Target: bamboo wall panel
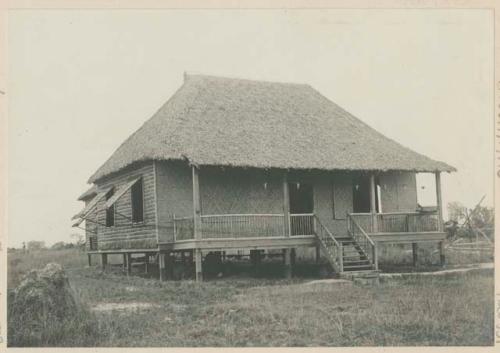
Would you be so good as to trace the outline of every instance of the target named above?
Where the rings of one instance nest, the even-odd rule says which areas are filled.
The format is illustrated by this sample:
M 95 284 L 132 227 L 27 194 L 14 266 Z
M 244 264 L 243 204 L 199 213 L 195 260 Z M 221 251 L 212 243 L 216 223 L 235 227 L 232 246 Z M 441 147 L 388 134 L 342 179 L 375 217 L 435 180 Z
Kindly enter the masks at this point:
M 131 193 L 130 189 L 119 199 L 115 202 L 115 225 L 112 227 L 106 227 L 102 225 L 98 225 L 97 229 L 98 233 L 98 246 L 100 250 L 120 249 L 155 248 L 156 244 L 155 186 L 154 183 L 154 171 L 152 162 L 146 162 L 132 166 L 117 174 L 111 176 L 103 180 L 98 183 L 99 190 L 113 186 L 117 189 L 131 179 L 137 177 L 142 177 L 143 181 L 144 213 L 144 222 L 132 224 L 132 212 Z M 104 199 L 97 205 L 99 223 L 105 224 L 105 213 L 104 208 L 105 201 Z
M 228 168 L 224 169 L 211 167 L 202 167 L 200 170 L 200 183 L 201 205 L 202 214 L 243 214 L 247 213 L 256 214 L 271 214 L 283 212 L 283 194 L 281 180 L 282 173 L 253 169 L 238 169 Z
M 193 204 L 191 167 L 186 163 L 174 161 L 156 161 L 156 173 L 157 193 L 158 201 L 158 223 L 159 237 L 162 242 L 171 242 L 174 240 L 173 231 L 173 214 L 176 218 L 189 217 L 193 217 Z

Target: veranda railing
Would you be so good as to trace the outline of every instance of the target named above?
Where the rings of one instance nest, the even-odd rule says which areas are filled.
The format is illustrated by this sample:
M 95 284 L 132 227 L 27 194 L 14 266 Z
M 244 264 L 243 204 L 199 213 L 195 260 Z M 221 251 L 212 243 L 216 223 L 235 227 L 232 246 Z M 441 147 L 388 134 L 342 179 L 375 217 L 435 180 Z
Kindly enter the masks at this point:
M 314 214 L 291 214 L 288 218 L 281 214 L 221 214 L 217 215 L 201 215 L 201 231 L 202 239 L 269 237 L 298 236 L 303 236 L 314 235 Z M 187 217 L 177 218 L 174 216 L 172 222 L 173 237 L 174 241 L 190 240 L 194 239 L 194 224 L 193 217 Z
M 223 214 L 219 215 L 201 215 L 201 231 L 203 239 L 224 238 L 237 238 L 260 237 L 280 237 L 284 235 L 284 218 L 283 214 Z
M 354 219 L 359 226 L 367 233 L 398 233 L 411 232 L 415 233 L 422 232 L 435 232 L 439 231 L 439 224 L 437 212 L 428 213 L 412 212 L 394 212 L 390 213 L 377 213 L 373 214 L 369 213 L 357 213 L 349 214 L 350 219 Z

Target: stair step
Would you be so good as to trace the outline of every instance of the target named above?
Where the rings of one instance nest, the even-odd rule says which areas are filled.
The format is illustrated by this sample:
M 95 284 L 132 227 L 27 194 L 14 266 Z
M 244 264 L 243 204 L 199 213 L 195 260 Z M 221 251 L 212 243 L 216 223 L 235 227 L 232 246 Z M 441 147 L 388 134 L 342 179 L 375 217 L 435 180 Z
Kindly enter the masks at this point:
M 354 259 L 356 260 L 351 260 L 343 261 L 344 264 L 358 263 L 362 263 L 366 264 L 367 262 L 369 265 L 370 261 L 371 260 L 365 259 Z
M 344 271 L 352 269 L 373 269 L 373 265 L 372 264 L 369 264 L 365 265 L 350 265 L 344 266 Z

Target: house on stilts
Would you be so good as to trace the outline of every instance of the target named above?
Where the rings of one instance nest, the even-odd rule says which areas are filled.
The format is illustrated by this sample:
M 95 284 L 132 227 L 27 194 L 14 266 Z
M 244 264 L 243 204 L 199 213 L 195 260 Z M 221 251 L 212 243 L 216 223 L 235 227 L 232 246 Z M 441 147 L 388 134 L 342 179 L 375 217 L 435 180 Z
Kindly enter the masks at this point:
M 199 75 L 185 75 L 184 83 L 166 103 L 116 150 L 112 155 L 88 180 L 93 186 L 78 198 L 86 203 L 84 209 L 73 217 L 75 228 L 85 224 L 88 256 L 101 255 L 102 264 L 106 266 L 108 254 L 122 254 L 129 272 L 134 254 L 143 254 L 146 261 L 158 261 L 161 280 L 168 277 L 177 255 L 192 263 L 196 279 L 201 280 L 205 255 L 237 250 L 259 252 L 273 250 L 283 251 L 285 276 L 290 276 L 292 249 L 317 248 L 315 254 L 328 260 L 336 273 L 378 270 L 377 246 L 381 243 L 412 243 L 415 257 L 418 243 L 434 242 L 444 262 L 443 228 L 440 173 L 455 171 L 453 167 L 414 152 L 379 133 L 322 95 L 309 85 L 255 81 Z M 437 207 L 423 208 L 417 204 L 416 173 L 435 173 Z

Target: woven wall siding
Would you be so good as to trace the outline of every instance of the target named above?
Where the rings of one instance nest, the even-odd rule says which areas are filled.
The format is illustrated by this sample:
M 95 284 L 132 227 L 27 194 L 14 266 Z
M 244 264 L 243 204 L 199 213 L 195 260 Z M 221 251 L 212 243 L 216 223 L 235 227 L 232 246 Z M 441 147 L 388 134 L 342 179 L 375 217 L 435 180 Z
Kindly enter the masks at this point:
M 191 167 L 182 162 L 172 161 L 156 161 L 156 168 L 158 206 L 159 238 L 163 241 L 173 241 L 172 217 L 175 213 L 176 218 L 193 216 L 192 172 Z
M 136 240 L 128 242 L 123 240 L 117 241 L 111 239 L 116 236 L 134 238 L 139 237 L 156 239 L 155 193 L 153 163 L 149 162 L 136 165 L 135 169 L 130 169 L 106 179 L 98 183 L 99 190 L 112 186 L 117 189 L 131 179 L 135 177 L 143 177 L 144 206 L 144 223 L 132 224 L 131 218 L 132 216 L 131 193 L 130 188 L 115 204 L 116 212 L 123 214 L 127 219 L 115 213 L 115 227 L 97 226 L 98 236 L 98 243 L 99 249 L 105 249 L 100 246 L 105 246 L 106 249 L 127 249 L 135 248 L 141 242 Z M 98 211 L 98 219 L 100 223 L 105 224 L 105 211 Z M 104 198 L 99 203 L 97 209 L 103 209 L 105 201 Z
M 345 236 L 347 232 L 347 225 L 345 219 L 334 219 L 333 210 L 333 192 L 335 187 L 335 213 L 345 218 L 345 213 L 352 210 L 352 199 L 351 178 L 350 174 L 341 172 L 331 173 L 320 173 L 316 173 L 314 188 L 314 211 L 324 225 L 336 236 Z
M 93 236 L 94 236 L 97 231 L 97 224 L 89 221 L 85 223 L 85 230 L 86 246 L 87 250 L 91 250 L 90 247 L 90 242 L 89 238 Z M 97 214 L 96 212 L 92 212 L 87 218 L 94 221 L 97 221 Z M 91 200 L 86 200 L 85 203 L 85 207 L 87 206 L 90 201 Z
M 379 178 L 381 186 L 381 190 L 382 212 L 407 212 L 415 211 L 417 207 L 417 199 L 416 174 L 407 172 L 388 172 L 380 175 Z
M 267 213 L 283 213 L 283 195 L 281 178 L 279 173 L 266 172 L 262 170 L 226 169 L 222 169 L 211 167 L 205 167 L 200 169 L 200 189 L 202 214 L 210 214 Z M 266 187 L 263 185 L 267 183 Z

